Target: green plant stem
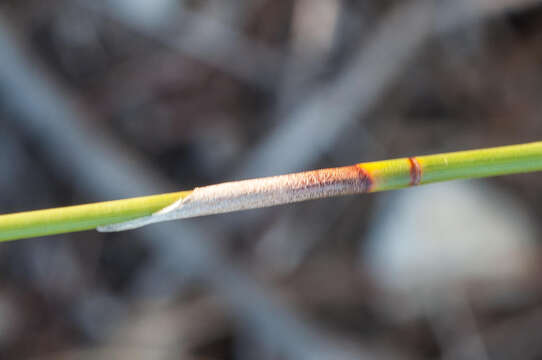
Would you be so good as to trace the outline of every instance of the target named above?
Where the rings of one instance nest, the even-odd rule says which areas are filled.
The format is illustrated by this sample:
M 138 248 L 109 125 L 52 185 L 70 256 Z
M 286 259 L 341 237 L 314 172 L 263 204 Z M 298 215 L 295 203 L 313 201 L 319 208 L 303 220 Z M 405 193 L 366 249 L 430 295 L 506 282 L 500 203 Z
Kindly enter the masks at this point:
M 0 216 L 0 241 L 12 240 L 26 238 L 94 229 L 99 226 L 125 221 L 149 215 L 169 205 L 190 192 L 177 192 L 164 194 L 111 201 L 41 210 L 17 213 Z
M 155 222 L 269 206 L 340 195 L 382 191 L 447 180 L 476 178 L 542 170 L 542 141 L 525 144 L 372 162 L 338 168 L 317 170 L 273 177 L 239 181 L 198 188 L 194 190 L 82 205 L 0 215 L 0 241 L 11 240 L 94 229 L 98 227 L 105 231 L 120 231 Z

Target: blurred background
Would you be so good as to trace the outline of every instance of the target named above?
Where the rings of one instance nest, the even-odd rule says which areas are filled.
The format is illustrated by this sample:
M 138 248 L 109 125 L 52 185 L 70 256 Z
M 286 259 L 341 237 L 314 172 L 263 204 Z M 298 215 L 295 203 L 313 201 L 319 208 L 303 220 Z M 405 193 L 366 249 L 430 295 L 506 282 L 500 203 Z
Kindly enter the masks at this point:
M 530 0 L 383 1 L 371 0 L 2 0 L 0 7 L 0 212 L 5 213 L 188 189 L 223 181 L 352 164 L 365 161 L 535 141 L 542 138 L 542 2 Z M 542 357 L 542 294 L 538 240 L 542 207 L 540 173 L 466 182 L 454 182 L 386 193 L 336 198 L 260 210 L 159 224 L 134 231 L 104 234 L 93 231 L 6 243 L 0 245 L 0 359 L 538 359 Z

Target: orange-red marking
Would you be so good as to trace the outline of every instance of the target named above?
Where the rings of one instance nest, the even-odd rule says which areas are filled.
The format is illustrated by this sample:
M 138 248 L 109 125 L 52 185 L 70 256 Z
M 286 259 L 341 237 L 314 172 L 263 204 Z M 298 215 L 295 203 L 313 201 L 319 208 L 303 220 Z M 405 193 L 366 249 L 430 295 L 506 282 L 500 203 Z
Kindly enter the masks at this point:
M 352 193 L 356 193 L 369 192 L 373 184 L 373 180 L 366 170 L 356 165 L 348 166 L 335 168 L 323 169 L 309 171 L 302 173 L 305 186 L 310 187 L 319 187 L 325 185 L 334 185 L 348 189 Z
M 422 177 L 422 167 L 418 161 L 415 157 L 410 157 L 408 159 L 410 166 L 410 175 L 411 179 L 410 184 L 412 186 L 418 185 L 421 183 Z
M 359 181 L 360 181 L 364 184 L 365 188 L 365 192 L 371 192 L 373 187 L 375 183 L 374 179 L 371 173 L 360 164 L 356 165 L 347 167 L 349 168 L 356 169 L 354 170 L 358 173 Z

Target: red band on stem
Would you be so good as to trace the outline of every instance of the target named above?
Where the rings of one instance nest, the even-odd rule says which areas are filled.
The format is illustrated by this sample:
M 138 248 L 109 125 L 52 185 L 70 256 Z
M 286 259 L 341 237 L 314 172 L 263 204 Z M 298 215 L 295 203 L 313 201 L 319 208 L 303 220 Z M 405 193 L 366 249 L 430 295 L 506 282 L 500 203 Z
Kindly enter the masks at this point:
M 410 175 L 411 179 L 410 184 L 411 186 L 418 185 L 421 183 L 422 177 L 422 167 L 418 161 L 415 157 L 408 158 L 408 159 L 410 166 Z

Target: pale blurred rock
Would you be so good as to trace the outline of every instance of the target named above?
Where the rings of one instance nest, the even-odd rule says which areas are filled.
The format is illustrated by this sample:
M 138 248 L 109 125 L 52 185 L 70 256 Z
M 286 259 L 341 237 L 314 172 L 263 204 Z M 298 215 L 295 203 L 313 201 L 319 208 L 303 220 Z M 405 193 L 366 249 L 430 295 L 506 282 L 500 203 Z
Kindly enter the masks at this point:
M 161 28 L 171 20 L 173 15 L 177 14 L 180 10 L 178 1 L 174 0 L 109 0 L 108 3 L 110 9 L 127 21 L 135 25 L 141 26 L 151 30 L 157 30 Z
M 405 317 L 416 314 L 421 306 L 438 307 L 442 299 L 449 297 L 450 293 L 478 286 L 491 296 L 491 302 L 509 301 L 529 274 L 534 264 L 534 252 L 535 230 L 525 209 L 512 197 L 482 181 L 470 182 L 454 182 L 435 184 L 408 189 L 389 194 L 382 209 L 373 221 L 374 225 L 363 252 L 363 260 L 372 278 L 379 287 L 401 297 L 393 299 L 394 311 Z

